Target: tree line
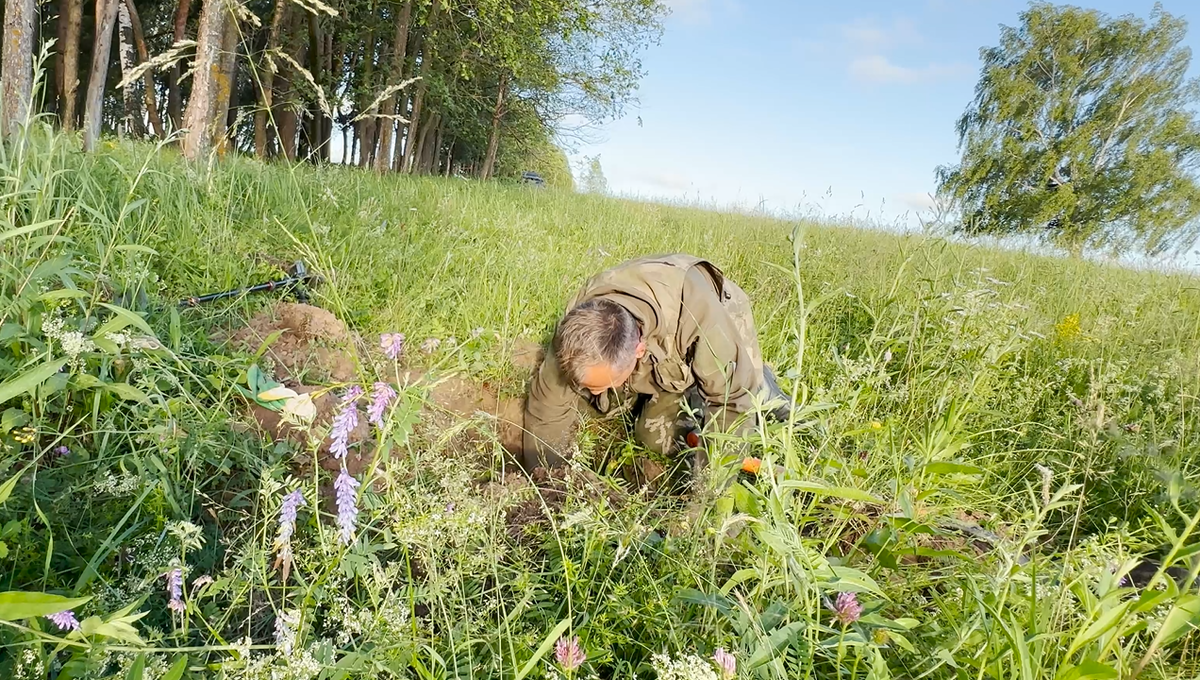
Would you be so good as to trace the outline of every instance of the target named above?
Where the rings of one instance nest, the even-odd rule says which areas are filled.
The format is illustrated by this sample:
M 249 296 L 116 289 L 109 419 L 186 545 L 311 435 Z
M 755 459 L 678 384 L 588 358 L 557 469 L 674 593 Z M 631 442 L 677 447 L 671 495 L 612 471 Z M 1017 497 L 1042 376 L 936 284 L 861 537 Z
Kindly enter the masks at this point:
M 483 178 L 530 169 L 569 175 L 564 154 L 553 144 L 553 136 L 622 114 L 644 72 L 638 53 L 660 37 L 666 8 L 657 0 L 93 0 L 4 0 L 0 112 L 5 133 L 32 114 L 45 114 L 65 131 L 79 130 L 87 150 L 105 133 L 148 139 L 176 138 L 188 158 L 235 152 L 267 158 L 329 162 L 338 135 L 342 161 L 377 170 L 411 173 L 461 173 Z M 35 88 L 35 64 L 41 64 L 45 75 Z

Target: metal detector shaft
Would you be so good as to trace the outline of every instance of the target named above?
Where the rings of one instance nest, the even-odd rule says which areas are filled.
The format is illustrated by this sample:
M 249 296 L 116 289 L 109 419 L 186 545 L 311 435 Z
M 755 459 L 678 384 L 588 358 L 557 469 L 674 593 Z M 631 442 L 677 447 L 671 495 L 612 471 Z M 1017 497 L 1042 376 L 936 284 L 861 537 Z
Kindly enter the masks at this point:
M 180 306 L 189 307 L 194 307 L 204 303 L 226 298 L 237 297 L 256 292 L 269 291 L 287 288 L 311 282 L 313 278 L 307 271 L 302 262 L 296 262 L 293 268 L 295 274 L 286 278 L 222 292 L 190 297 L 180 302 Z M 297 297 L 303 301 L 307 301 L 307 295 L 302 287 L 297 290 Z

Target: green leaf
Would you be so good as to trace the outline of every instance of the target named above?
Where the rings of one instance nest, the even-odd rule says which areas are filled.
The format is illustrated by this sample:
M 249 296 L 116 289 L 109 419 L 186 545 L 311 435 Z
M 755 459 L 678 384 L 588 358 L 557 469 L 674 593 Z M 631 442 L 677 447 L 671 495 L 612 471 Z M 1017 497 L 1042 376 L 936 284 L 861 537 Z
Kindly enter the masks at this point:
M 276 330 L 269 334 L 263 341 L 253 355 L 257 359 L 262 357 L 270 346 L 282 335 L 283 330 Z
M 0 592 L 0 620 L 7 621 L 16 621 L 54 614 L 75 608 L 91 600 L 91 597 L 71 598 L 39 592 L 14 591 Z
M 114 317 L 97 329 L 94 336 L 103 338 L 105 334 L 118 332 L 128 326 L 132 325 L 138 328 L 148 335 L 154 336 L 153 330 L 141 316 L 125 308 L 102 302 L 99 304 L 114 313 Z
M 93 375 L 83 373 L 72 376 L 71 381 L 71 388 L 78 390 L 82 390 L 93 389 L 98 387 L 102 387 L 107 384 Z
M 126 680 L 143 680 L 145 665 L 145 653 L 140 653 L 135 658 L 127 672 L 126 676 Z
M 24 372 L 0 384 L 0 404 L 4 403 L 13 398 L 32 391 L 59 371 L 62 366 L 66 364 L 67 358 L 48 361 Z
M 867 592 L 882 598 L 886 598 L 879 586 L 872 578 L 863 572 L 849 567 L 831 566 L 826 569 L 818 570 L 821 577 L 820 586 L 828 592 Z
M 0 433 L 7 433 L 16 428 L 26 424 L 29 420 L 28 414 L 22 409 L 11 408 L 4 411 L 0 418 Z
M 22 469 L 2 484 L 0 484 L 0 505 L 4 504 L 10 496 L 21 475 L 25 473 L 25 469 Z
M 143 391 L 126 383 L 111 383 L 105 385 L 105 389 L 111 392 L 123 400 L 141 403 L 147 403 L 151 400 Z
M 257 365 L 258 364 L 252 364 L 247 368 L 246 377 L 248 390 L 256 395 L 260 392 L 259 387 L 260 382 L 262 379 L 261 371 Z
M 52 225 L 61 224 L 61 220 L 49 220 L 0 232 L 0 242 L 2 242 L 41 230 Z
M 1075 666 L 1065 666 L 1056 677 L 1056 680 L 1100 680 L 1119 677 L 1118 672 L 1110 666 L 1095 660 L 1088 659 Z
M 817 482 L 794 480 L 790 480 L 782 483 L 780 487 L 786 490 L 795 490 L 821 496 L 827 496 L 882 505 L 882 500 L 862 490 L 848 487 L 829 487 Z
M 136 645 L 143 645 L 144 641 L 140 637 L 135 628 L 126 621 L 118 620 L 107 622 L 93 616 L 80 622 L 80 630 L 85 637 L 102 636 Z
M 1156 608 L 1164 602 L 1172 597 L 1170 593 L 1165 591 L 1147 590 L 1141 593 L 1139 597 L 1135 602 L 1134 611 L 1141 613 L 1148 612 Z
M 23 326 L 11 323 L 5 323 L 0 326 L 0 342 L 6 342 L 12 339 L 26 335 L 26 330 Z
M 912 644 L 906 637 L 893 631 L 888 631 L 887 635 L 889 640 L 893 642 L 901 648 L 910 653 L 916 653 L 915 647 Z
M 161 680 L 180 680 L 187 667 L 188 661 L 188 657 L 185 653 L 177 659 L 160 679 Z
M 126 252 L 136 252 L 153 256 L 159 256 L 159 252 L 147 246 L 136 244 L 122 244 L 114 247 L 114 250 Z
M 891 677 L 889 668 L 879 649 L 873 649 L 873 658 L 871 667 L 868 672 L 867 676 L 867 680 L 890 680 Z
M 9 550 L 7 545 L 4 541 L 0 541 L 0 559 L 4 559 L 8 556 Z
M 724 595 L 717 593 L 707 593 L 694 589 L 689 588 L 683 590 L 677 597 L 680 601 L 705 607 L 710 607 L 715 609 L 726 615 L 732 615 L 734 608 L 732 603 Z
M 65 299 L 80 299 L 90 297 L 90 293 L 80 290 L 72 288 L 64 288 L 49 291 L 38 296 L 38 300 L 44 302 Z
M 562 619 L 557 625 L 545 638 L 534 654 L 521 669 L 516 676 L 515 680 L 521 680 L 529 674 L 540 660 L 545 656 L 560 637 L 569 627 L 571 623 L 571 619 Z
M 1098 619 L 1077 635 L 1075 639 L 1068 648 L 1065 657 L 1069 658 L 1083 647 L 1110 630 L 1119 623 L 1134 601 L 1127 601 L 1104 612 Z
M 808 624 L 804 621 L 797 621 L 788 624 L 777 630 L 765 640 L 761 640 L 747 663 L 747 670 L 753 670 L 769 662 L 778 656 L 779 652 L 786 646 L 794 636 L 804 630 Z
M 933 474 L 945 475 L 952 474 L 975 475 L 982 475 L 986 473 L 983 469 L 973 465 L 942 461 L 936 461 L 927 464 L 923 469 L 927 472 Z
M 1159 635 L 1163 646 L 1171 644 L 1195 627 L 1200 617 L 1200 595 L 1192 594 L 1180 596 L 1164 620 Z
M 759 570 L 752 568 L 744 568 L 734 573 L 721 587 L 720 592 L 724 595 L 728 596 L 731 591 L 738 585 L 746 581 L 759 577 Z

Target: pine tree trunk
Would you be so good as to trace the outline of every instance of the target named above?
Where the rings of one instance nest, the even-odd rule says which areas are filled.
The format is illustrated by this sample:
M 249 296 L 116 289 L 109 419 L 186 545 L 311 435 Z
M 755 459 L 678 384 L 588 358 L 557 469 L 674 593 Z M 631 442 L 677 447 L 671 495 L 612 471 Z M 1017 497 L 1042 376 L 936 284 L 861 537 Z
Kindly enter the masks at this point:
M 430 160 L 429 165 L 428 172 L 435 175 L 440 173 L 441 152 L 445 125 L 445 120 L 439 117 L 439 123 L 434 135 L 432 148 L 430 150 L 429 156 Z
M 225 37 L 228 14 L 223 0 L 206 0 L 203 5 L 197 36 L 196 60 L 190 97 L 184 116 L 185 135 L 183 141 L 183 155 L 190 160 L 196 160 L 206 155 L 213 149 L 216 127 L 222 128 L 224 110 L 218 108 L 223 76 L 228 76 L 220 71 L 222 61 L 221 52 Z
M 65 78 L 64 73 L 65 60 L 63 48 L 66 42 L 66 32 L 67 22 L 66 18 L 67 0 L 58 0 L 57 6 L 58 18 L 56 22 L 56 37 L 54 65 L 54 94 L 55 98 L 53 110 L 53 114 L 61 116 L 64 97 Z
M 152 128 L 157 138 L 165 138 L 166 134 L 165 128 L 158 109 L 156 88 L 152 71 L 148 70 L 143 76 L 146 113 Z M 146 45 L 141 21 L 133 0 L 125 0 L 131 22 L 133 37 L 139 65 L 150 60 Z
M 84 150 L 93 151 L 101 133 L 103 117 L 103 101 L 110 56 L 112 38 L 115 28 L 118 0 L 96 0 L 96 22 L 97 28 L 93 48 L 92 63 L 85 102 L 84 123 Z
M 333 90 L 333 86 L 337 81 L 333 69 L 334 63 L 342 63 L 341 54 L 335 60 L 334 53 L 334 37 L 331 30 L 325 34 L 322 54 L 324 79 L 323 85 L 326 92 L 327 98 L 331 97 Z M 335 112 L 331 111 L 328 115 L 323 115 L 321 129 L 321 145 L 319 149 L 319 159 L 324 163 L 329 163 L 331 158 L 334 118 Z
M 308 18 L 309 37 L 308 58 L 308 67 L 311 74 L 318 87 L 322 87 L 322 68 L 324 61 L 321 57 L 323 42 L 321 38 L 317 15 L 309 13 Z M 312 115 L 305 123 L 308 150 L 306 155 L 310 161 L 315 163 L 319 160 L 316 153 L 320 147 L 320 141 L 324 114 L 315 102 L 312 106 Z
M 276 82 L 280 96 L 276 98 L 275 109 L 273 113 L 277 127 L 277 137 L 280 153 L 290 162 L 295 161 L 296 155 L 297 118 L 294 110 L 289 101 L 290 97 L 290 75 L 287 67 L 282 67 Z
M 501 122 L 504 112 L 504 106 L 508 83 L 508 75 L 506 71 L 500 75 L 497 95 L 492 118 L 490 134 L 485 158 L 480 177 L 485 180 L 490 179 L 493 173 L 497 154 L 500 134 Z
M 372 94 L 374 70 L 375 37 L 373 28 L 361 44 L 360 54 L 354 60 L 354 64 L 351 69 L 351 74 L 361 66 L 362 78 L 359 84 L 360 96 L 354 107 L 356 114 L 363 117 L 353 124 L 355 137 L 359 142 L 359 152 L 355 162 L 361 167 L 366 167 L 369 160 L 372 133 L 371 129 L 375 121 L 374 115 L 375 109 L 368 111 L 367 108 L 374 98 Z
M 118 0 L 118 55 L 123 79 L 128 77 L 136 64 L 132 25 L 128 8 L 129 3 Z M 145 138 L 144 115 L 139 102 L 137 82 L 129 82 L 123 89 L 122 95 L 125 107 L 125 134 L 136 139 Z
M 416 139 L 422 112 L 423 99 L 426 88 L 424 79 L 416 83 L 417 88 L 413 100 L 412 114 L 408 128 L 404 159 L 404 168 L 405 172 L 411 172 L 416 158 L 418 144 L 411 143 Z M 440 8 L 440 0 L 432 0 L 425 31 L 427 37 L 423 41 L 423 57 L 419 66 L 416 70 L 416 76 L 423 76 L 431 71 L 434 54 L 432 43 L 428 38 L 436 25 Z
M 221 60 L 219 70 L 220 75 L 216 106 L 217 119 L 216 142 L 218 154 L 223 155 L 227 152 L 234 140 L 233 136 L 235 132 L 233 128 L 236 117 L 237 98 L 236 93 L 236 81 L 239 33 L 236 21 L 231 17 L 226 29 L 222 43 Z
M 412 6 L 412 0 L 406 0 L 397 16 L 396 31 L 393 42 L 391 77 L 384 80 L 390 84 L 395 84 L 403 81 Z M 391 167 L 392 157 L 393 134 L 397 126 L 397 120 L 390 118 L 380 118 L 379 148 L 375 161 L 375 170 L 381 172 Z M 389 116 L 396 114 L 398 102 L 403 101 L 403 97 L 393 94 L 383 104 L 382 113 Z M 396 83 L 391 82 L 392 78 L 396 79 Z
M 275 69 L 280 66 L 273 59 L 259 71 L 261 80 L 259 107 L 255 114 L 255 155 L 260 158 L 266 158 L 269 146 L 269 140 L 267 130 L 268 117 L 272 115 Z M 272 53 L 279 48 L 281 41 L 281 32 L 291 0 L 276 0 L 274 12 L 269 30 L 266 47 L 267 54 Z M 278 125 L 276 120 L 271 124 Z
M 173 129 L 177 130 L 183 127 L 183 112 L 181 86 L 182 70 L 178 63 L 171 67 L 168 76 L 168 113 Z M 173 30 L 173 44 L 184 40 L 186 36 L 186 31 L 192 0 L 178 0 L 174 17 Z
M 82 0 L 63 0 L 66 14 L 60 18 L 60 22 L 65 20 L 64 40 L 60 50 L 63 55 L 63 91 L 60 109 L 60 124 L 63 130 L 69 131 L 74 129 L 76 124 L 78 98 L 80 37 L 82 21 Z
M 4 8 L 2 62 L 0 77 L 0 93 L 2 108 L 0 112 L 0 133 L 7 135 L 13 133 L 25 121 L 30 109 L 32 93 L 32 67 L 35 15 L 37 7 L 33 0 L 6 0 Z
M 395 113 L 395 96 L 386 98 L 380 108 L 380 116 L 377 127 L 377 149 L 371 166 L 379 173 L 390 166 L 392 140 L 396 122 L 393 117 Z
M 394 157 L 392 171 L 399 172 L 404 172 L 404 161 L 409 141 L 409 130 L 411 126 L 411 106 L 413 99 L 413 95 L 402 95 L 398 101 L 398 114 L 410 122 L 397 125 L 396 139 L 394 145 Z
M 433 134 L 438 124 L 440 117 L 438 113 L 431 110 L 425 122 L 421 127 L 418 138 L 412 172 L 419 174 L 426 174 L 429 163 L 428 155 L 433 142 Z

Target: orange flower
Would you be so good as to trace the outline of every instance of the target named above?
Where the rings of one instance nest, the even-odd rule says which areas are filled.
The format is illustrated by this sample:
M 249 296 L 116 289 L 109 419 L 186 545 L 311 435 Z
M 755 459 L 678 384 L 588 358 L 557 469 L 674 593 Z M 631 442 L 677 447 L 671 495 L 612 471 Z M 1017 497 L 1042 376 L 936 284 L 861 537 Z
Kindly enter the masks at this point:
M 756 475 L 759 473 L 761 465 L 761 460 L 756 457 L 746 457 L 743 461 L 741 470 L 745 472 Z

